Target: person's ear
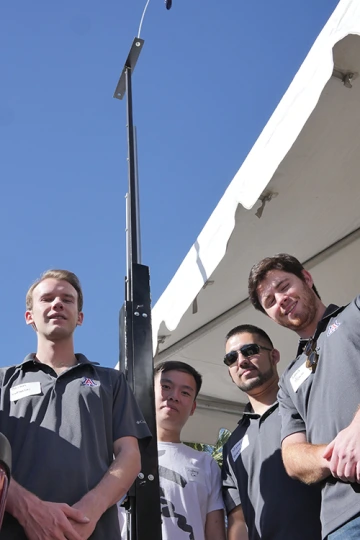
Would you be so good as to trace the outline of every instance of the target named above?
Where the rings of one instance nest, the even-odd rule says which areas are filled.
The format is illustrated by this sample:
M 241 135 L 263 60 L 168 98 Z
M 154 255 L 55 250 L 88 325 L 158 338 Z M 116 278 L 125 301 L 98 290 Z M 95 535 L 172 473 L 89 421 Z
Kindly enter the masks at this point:
M 36 327 L 33 317 L 32 311 L 31 310 L 27 310 L 25 313 L 25 321 L 27 325 L 31 325 L 35 331 L 37 330 Z
M 270 354 L 272 363 L 273 365 L 277 365 L 279 363 L 280 359 L 280 352 L 276 349 L 274 348 L 271 352 Z
M 232 382 L 235 384 L 235 383 L 232 377 L 231 372 L 229 366 L 228 368 L 228 374 Z
M 77 326 L 81 326 L 83 322 L 84 316 L 83 312 L 79 312 L 78 315 Z
M 196 405 L 196 400 L 194 400 L 191 410 L 190 415 L 191 416 L 193 415 L 196 409 L 197 403 Z
M 311 275 L 307 270 L 303 269 L 302 272 L 303 277 L 306 284 L 311 288 L 312 288 L 313 284 L 314 283 Z

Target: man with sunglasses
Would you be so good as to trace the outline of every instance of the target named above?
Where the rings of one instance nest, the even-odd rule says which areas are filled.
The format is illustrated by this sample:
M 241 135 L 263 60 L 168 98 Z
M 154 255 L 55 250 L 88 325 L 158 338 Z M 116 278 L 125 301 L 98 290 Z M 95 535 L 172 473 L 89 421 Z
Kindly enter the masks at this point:
M 310 274 L 295 257 L 287 254 L 279 254 L 262 260 L 251 269 L 249 280 L 249 296 L 254 307 L 266 314 L 277 323 L 296 332 L 300 338 L 297 357 L 288 367 L 281 379 L 278 397 L 282 424 L 281 434 L 284 465 L 289 475 L 309 484 L 318 484 L 322 489 L 321 521 L 323 538 L 334 540 L 360 538 L 360 373 L 359 364 L 360 330 L 360 297 L 355 298 L 349 305 L 342 307 L 331 305 L 325 307 L 318 294 Z
M 320 495 L 319 490 L 292 479 L 287 474 L 282 462 L 280 444 L 280 432 L 281 424 L 278 412 L 277 392 L 279 379 L 276 366 L 280 358 L 279 350 L 275 349 L 268 335 L 261 329 L 253 325 L 245 324 L 234 328 L 227 334 L 226 339 L 224 362 L 228 368 L 231 379 L 250 398 L 239 424 L 224 447 L 223 464 L 223 495 L 228 517 L 228 540 L 320 540 Z

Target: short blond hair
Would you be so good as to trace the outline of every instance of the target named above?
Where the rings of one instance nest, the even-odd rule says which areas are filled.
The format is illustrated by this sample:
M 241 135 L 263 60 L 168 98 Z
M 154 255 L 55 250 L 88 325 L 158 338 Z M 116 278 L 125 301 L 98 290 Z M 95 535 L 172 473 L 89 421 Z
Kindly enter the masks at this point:
M 80 313 L 83 308 L 83 295 L 81 286 L 79 278 L 72 272 L 67 270 L 57 269 L 49 269 L 42 274 L 31 286 L 28 291 L 26 295 L 26 310 L 32 310 L 33 306 L 33 292 L 36 287 L 43 281 L 50 278 L 66 281 L 73 286 L 77 293 L 78 297 L 78 309 Z

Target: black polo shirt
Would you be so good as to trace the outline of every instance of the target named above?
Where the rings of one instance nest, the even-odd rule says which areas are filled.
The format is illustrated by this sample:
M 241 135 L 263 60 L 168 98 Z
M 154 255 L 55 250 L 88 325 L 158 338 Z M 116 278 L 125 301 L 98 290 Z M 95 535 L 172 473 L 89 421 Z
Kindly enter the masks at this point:
M 281 425 L 277 401 L 261 416 L 252 412 L 250 405 L 247 406 L 242 419 L 224 447 L 222 476 L 224 500 L 228 515 L 236 506 L 241 505 L 247 526 L 250 540 L 316 540 L 321 538 L 320 525 L 320 490 L 316 487 L 310 487 L 290 478 L 285 471 L 281 457 L 280 442 L 280 433 Z
M 22 364 L 0 369 L 0 430 L 11 442 L 13 459 L 12 476 L 19 484 L 45 501 L 66 503 L 72 505 L 99 483 L 113 461 L 113 443 L 121 437 L 133 436 L 139 439 L 149 437 L 150 433 L 123 374 L 114 369 L 101 367 L 88 361 L 83 355 L 76 355 L 78 363 L 58 376 L 50 367 L 35 360 L 34 355 L 29 355 Z M 104 513 L 90 539 L 94 540 L 118 540 L 120 536 L 116 504 Z M 6 513 L 0 538 L 6 540 L 22 540 L 26 538 L 22 528 L 11 515 Z
M 333 440 L 340 431 L 349 426 L 360 404 L 360 298 L 356 297 L 347 307 L 328 306 L 320 324 L 323 328 L 317 340 L 317 349 L 319 356 L 318 364 L 315 373 L 305 367 L 306 357 L 302 352 L 304 343 L 300 343 L 297 359 L 291 364 L 281 378 L 279 395 L 280 411 L 282 422 L 281 440 L 295 432 L 306 432 L 307 442 L 314 444 L 327 444 Z M 360 512 L 360 484 L 343 483 L 330 476 L 322 484 L 322 507 L 321 518 L 324 537 L 347 522 Z

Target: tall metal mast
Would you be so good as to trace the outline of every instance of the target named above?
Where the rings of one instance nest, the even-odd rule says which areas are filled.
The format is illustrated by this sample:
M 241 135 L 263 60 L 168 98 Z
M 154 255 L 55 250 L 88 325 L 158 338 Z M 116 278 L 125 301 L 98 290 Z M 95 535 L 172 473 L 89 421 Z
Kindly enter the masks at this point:
M 126 204 L 127 224 L 127 271 L 125 293 L 125 302 L 120 313 L 120 368 L 126 375 L 153 436 L 149 445 L 145 447 L 140 443 L 142 462 L 141 472 L 130 490 L 127 509 L 128 521 L 128 540 L 161 540 L 160 488 L 159 484 L 153 372 L 149 267 L 141 264 L 140 246 L 139 194 L 136 148 L 133 122 L 132 75 L 144 43 L 142 39 L 136 37 L 133 42 L 113 97 L 121 100 L 126 94 L 127 100 L 128 175 L 128 191 Z

